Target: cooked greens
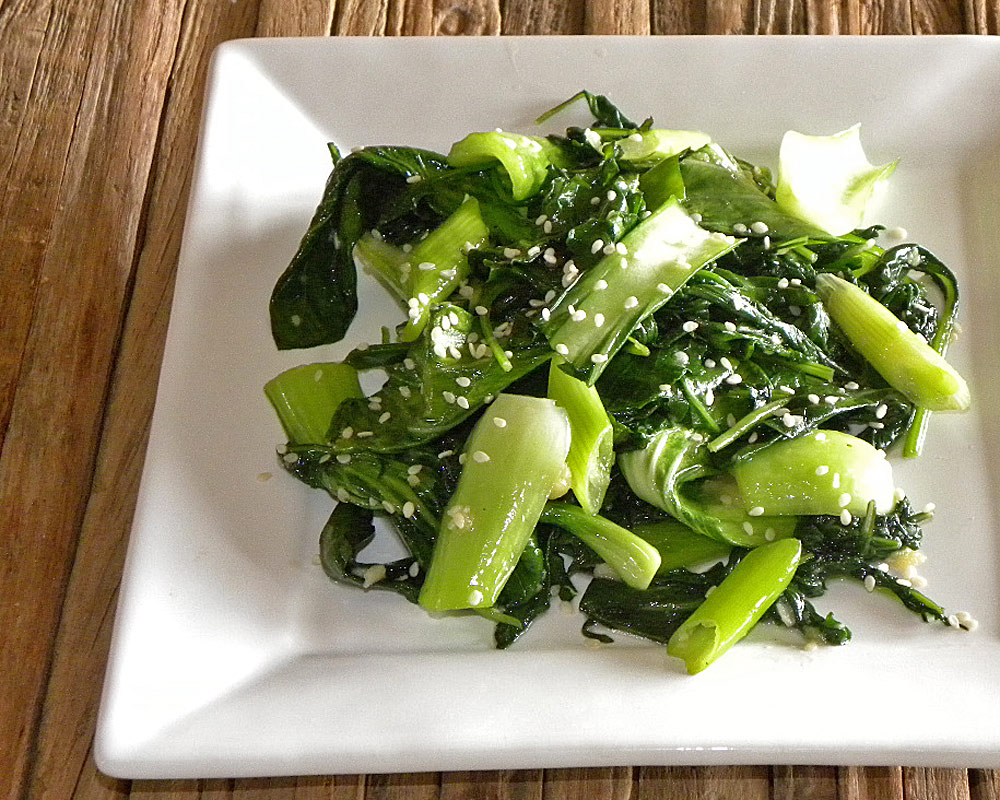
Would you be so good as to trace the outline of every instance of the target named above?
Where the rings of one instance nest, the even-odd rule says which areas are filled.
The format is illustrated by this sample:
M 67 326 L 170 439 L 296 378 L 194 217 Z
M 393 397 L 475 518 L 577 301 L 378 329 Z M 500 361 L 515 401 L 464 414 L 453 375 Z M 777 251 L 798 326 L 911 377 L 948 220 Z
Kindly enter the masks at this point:
M 333 580 L 395 592 L 429 610 L 480 614 L 495 623 L 496 646 L 510 646 L 552 602 L 579 597 L 584 635 L 607 642 L 607 628 L 662 642 L 694 672 L 702 670 L 760 621 L 798 630 L 809 643 L 844 644 L 850 629 L 812 604 L 835 579 L 893 596 L 922 619 L 961 624 L 919 591 L 920 526 L 932 512 L 916 512 L 894 482 L 886 451 L 900 442 L 906 455 L 918 455 L 931 411 L 967 409 L 969 389 L 944 357 L 957 314 L 958 288 L 949 268 L 916 243 L 882 249 L 877 226 L 860 229 L 867 201 L 896 164 L 874 169 L 864 156 L 856 128 L 830 138 L 789 134 L 782 147 L 780 179 L 730 153 L 704 133 L 636 125 L 604 97 L 583 92 L 540 117 L 540 122 L 580 98 L 594 115 L 594 125 L 547 137 L 498 131 L 466 134 L 445 155 L 404 147 L 369 147 L 335 159 L 326 190 L 298 252 L 275 287 L 269 309 L 278 348 L 308 347 L 343 340 L 357 310 L 356 268 L 370 272 L 400 305 L 400 320 L 379 342 L 362 343 L 340 364 L 305 365 L 278 376 L 266 386 L 289 440 L 278 452 L 287 471 L 338 500 L 319 541 L 322 567 Z M 391 522 L 408 556 L 386 564 L 363 561 L 377 516 Z M 359 389 L 358 372 L 383 373 L 382 388 L 366 397 Z

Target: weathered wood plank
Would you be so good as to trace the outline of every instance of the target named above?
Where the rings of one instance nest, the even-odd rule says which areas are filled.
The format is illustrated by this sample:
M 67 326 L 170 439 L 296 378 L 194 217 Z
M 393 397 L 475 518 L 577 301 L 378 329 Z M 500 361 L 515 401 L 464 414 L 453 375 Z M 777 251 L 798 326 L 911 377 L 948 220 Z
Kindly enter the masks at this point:
M 181 7 L 175 9 L 178 28 L 176 54 L 166 65 L 162 86 L 169 73 L 171 92 L 164 111 L 157 107 L 153 115 L 160 132 L 143 126 L 134 135 L 147 137 L 150 151 L 156 142 L 156 159 L 140 181 L 151 186 L 142 235 L 121 266 L 126 272 L 135 260 L 135 276 L 102 427 L 102 437 L 60 625 L 28 796 L 55 800 L 100 796 L 77 786 L 77 776 L 94 772 L 90 751 L 116 597 L 156 388 L 202 103 L 208 59 L 217 42 L 252 33 L 256 20 L 256 3 L 201 3 L 189 8 L 180 27 Z M 141 105 L 139 96 L 149 90 L 147 58 L 139 51 L 131 68 L 137 73 L 122 104 Z M 144 24 L 155 31 L 166 11 L 163 2 L 150 2 Z M 119 158 L 129 158 L 127 138 L 119 133 Z M 122 791 L 122 785 L 107 785 L 109 795 Z M 118 320 L 108 331 L 118 332 Z
M 836 768 L 817 766 L 774 766 L 772 770 L 772 789 L 771 800 L 829 800 L 838 800 L 838 788 Z
M 959 769 L 903 768 L 903 787 L 905 800 L 969 800 L 971 796 L 967 770 Z
M 820 35 L 843 34 L 851 35 L 860 33 L 860 0 L 805 0 L 806 33 Z
M 542 800 L 631 800 L 633 785 L 633 769 L 628 767 L 546 770 L 544 776 Z
M 651 34 L 650 5 L 649 0 L 619 0 L 612 2 L 605 0 L 588 0 L 585 13 L 585 33 L 595 35 L 647 35 Z
M 737 34 L 752 33 L 751 14 L 753 7 L 752 3 L 742 3 L 731 0 L 705 0 L 705 34 Z
M 1000 800 L 1000 770 L 969 770 L 970 800 Z
M 1000 35 L 1000 4 L 994 0 L 963 0 L 964 29 L 966 33 Z
M 584 0 L 507 0 L 503 7 L 501 26 L 501 32 L 506 35 L 535 35 L 582 34 L 585 29 L 585 7 Z
M 807 32 L 807 12 L 804 0 L 758 0 L 754 3 L 753 26 L 753 34 L 803 34 Z
M 642 767 L 637 770 L 633 800 L 745 800 L 770 800 L 770 770 L 766 767 Z
M 652 0 L 651 7 L 651 21 L 652 33 L 658 35 L 702 34 L 706 32 L 706 5 L 704 0 Z
M 316 36 L 328 35 L 332 27 L 337 0 L 261 0 L 255 34 L 260 37 Z
M 902 770 L 898 767 L 843 767 L 838 769 L 839 800 L 903 800 L 903 791 Z
M 957 3 L 952 0 L 911 0 L 911 22 L 914 34 L 961 34 L 964 30 L 964 22 L 961 4 Z
M 478 772 L 449 772 L 441 774 L 440 800 L 542 800 L 543 770 L 498 770 Z
M 442 775 L 438 773 L 370 775 L 366 777 L 364 800 L 438 800 Z
M 19 308 L 13 315 L 20 343 L 14 390 L 0 400 L 7 423 L 0 462 L 0 626 L 5 639 L 0 658 L 0 796 L 16 798 L 26 780 L 70 564 L 92 477 L 108 380 L 130 277 L 155 137 L 180 25 L 183 0 L 112 0 L 96 5 L 86 2 L 44 4 L 51 15 L 33 74 L 9 179 L 16 182 L 3 192 L 0 208 L 17 207 L 4 224 L 1 274 L 5 297 L 9 288 Z M 4 7 L 2 41 L 18 29 L 17 17 L 27 8 L 21 3 Z M 22 186 L 28 190 L 22 199 L 16 196 Z
M 908 35 L 913 33 L 913 27 L 910 0 L 880 0 L 861 3 L 860 33 L 865 34 L 900 35 Z
M 384 35 L 386 28 L 389 0 L 341 0 L 337 3 L 332 31 L 336 35 L 377 36 Z
M 387 17 L 386 35 L 450 36 L 459 35 L 499 35 L 501 28 L 500 0 L 463 0 L 459 2 L 452 0 L 390 0 Z

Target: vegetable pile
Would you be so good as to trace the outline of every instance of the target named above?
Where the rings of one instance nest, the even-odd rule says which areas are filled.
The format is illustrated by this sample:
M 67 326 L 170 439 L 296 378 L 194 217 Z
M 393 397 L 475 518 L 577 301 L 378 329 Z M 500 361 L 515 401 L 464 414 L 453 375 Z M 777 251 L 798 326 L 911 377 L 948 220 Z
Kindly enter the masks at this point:
M 663 642 L 693 673 L 705 668 L 760 621 L 797 629 L 808 643 L 844 644 L 852 635 L 846 625 L 812 605 L 832 580 L 849 579 L 894 597 L 925 620 L 972 628 L 974 619 L 949 614 L 919 591 L 921 525 L 933 508 L 916 511 L 895 484 L 885 450 L 898 443 L 906 456 L 918 455 L 931 411 L 966 410 L 970 395 L 960 375 L 944 360 L 959 300 L 954 274 L 932 254 L 917 244 L 879 247 L 880 226 L 861 228 L 866 205 L 895 168 L 867 163 L 856 127 L 827 138 L 788 133 L 781 145 L 779 176 L 733 156 L 706 134 L 636 125 L 605 98 L 580 92 L 596 121 L 547 138 L 499 131 L 469 134 L 445 155 L 407 147 L 370 146 L 343 156 L 331 145 L 334 167 L 318 209 L 295 257 L 276 285 L 269 305 L 274 339 L 280 349 L 312 347 L 342 340 L 357 310 L 356 268 L 372 273 L 400 305 L 400 323 L 379 342 L 359 345 L 342 363 L 308 364 L 283 373 L 264 387 L 288 435 L 279 455 L 287 471 L 338 500 L 320 538 L 322 567 L 333 580 L 397 593 L 428 610 L 479 614 L 495 622 L 495 645 L 509 647 L 554 600 L 576 598 L 575 574 L 592 576 L 579 599 L 584 635 L 609 642 L 608 629 Z M 384 564 L 363 561 L 378 516 L 390 519 L 409 556 Z M 381 389 L 364 397 L 357 373 L 375 370 L 386 375 Z

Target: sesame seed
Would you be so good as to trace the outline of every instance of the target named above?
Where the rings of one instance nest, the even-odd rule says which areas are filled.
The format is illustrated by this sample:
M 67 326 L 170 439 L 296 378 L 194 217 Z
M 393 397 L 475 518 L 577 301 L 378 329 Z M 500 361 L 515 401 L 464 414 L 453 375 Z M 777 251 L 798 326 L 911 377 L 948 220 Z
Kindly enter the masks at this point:
M 844 507 L 839 516 L 842 525 L 846 526 L 850 524 L 853 518 L 850 511 Z
M 826 441 L 828 437 L 826 433 L 822 431 L 819 431 L 814 434 L 814 440 L 818 442 L 822 442 Z
M 854 391 L 860 388 L 858 383 L 854 381 L 850 381 L 845 384 L 844 388 L 849 391 Z
M 517 249 L 508 247 L 503 249 L 503 253 L 504 257 L 508 259 L 513 259 L 521 255 L 521 251 Z
M 415 561 L 410 564 L 408 569 L 408 573 L 410 577 L 417 577 L 420 571 L 420 567 L 419 562 Z
M 840 488 L 841 481 L 841 477 L 839 472 L 834 472 L 832 478 L 832 487 L 835 489 Z
M 624 255 L 628 254 L 628 250 L 626 245 L 622 242 L 615 243 L 615 249 L 618 254 Z
M 931 513 L 935 510 L 936 506 L 933 502 L 929 502 L 922 509 L 923 513 Z
M 462 355 L 458 348 L 453 345 L 448 348 L 449 355 L 455 360 L 461 359 Z
M 569 351 L 568 346 L 563 343 L 557 343 L 555 347 L 556 352 L 563 356 L 568 355 Z
M 296 327 L 300 326 L 302 321 L 300 316 L 296 314 L 292 314 L 290 318 L 291 324 Z
M 801 307 L 794 305 L 789 305 L 788 307 L 789 313 L 793 316 L 797 316 L 801 315 Z
M 354 435 L 354 431 L 352 427 L 348 426 L 343 429 L 340 434 L 341 438 L 348 439 Z
M 758 433 L 755 431 L 750 434 L 747 441 L 751 444 L 755 443 L 759 437 Z
M 780 289 L 787 289 L 789 285 L 789 280 L 786 278 L 780 278 L 777 283 L 777 287 Z
M 541 226 L 548 219 L 547 215 L 543 214 L 536 218 L 535 223 L 536 226 Z
M 336 490 L 337 497 L 340 502 L 349 502 L 350 496 L 346 490 L 341 487 Z
M 947 622 L 951 627 L 955 628 L 959 628 L 960 624 L 958 619 L 956 615 L 952 614 L 947 617 Z
M 773 541 L 776 537 L 776 533 L 773 528 L 769 527 L 765 529 L 764 536 L 765 540 L 769 541 Z
M 725 378 L 725 383 L 732 385 L 738 385 L 743 381 L 742 376 L 737 373 L 733 373 Z
M 546 307 L 541 309 L 541 318 L 545 321 L 549 321 L 550 317 L 551 317 L 551 313 L 550 309 Z
M 595 364 L 599 364 L 607 362 L 608 358 L 607 354 L 600 353 L 596 353 L 591 356 L 591 361 Z
M 478 316 L 484 316 L 488 313 L 488 309 L 481 305 L 477 305 L 474 310 Z
M 741 223 L 737 223 L 733 225 L 733 231 L 739 235 L 743 235 L 747 233 L 748 229 L 746 225 Z
M 699 327 L 699 323 L 695 321 L 690 320 L 683 323 L 682 328 L 683 331 L 689 333 L 694 332 Z
M 755 506 L 748 511 L 748 514 L 755 517 L 764 515 L 764 511 L 763 507 Z
M 905 578 L 899 578 L 896 582 L 897 584 L 908 588 L 913 586 L 912 585 L 911 581 Z
M 471 379 L 465 376 L 461 376 L 457 378 L 456 377 L 455 381 L 457 385 L 463 388 L 468 388 L 471 384 Z
M 482 464 L 490 461 L 490 456 L 482 450 L 478 450 L 473 453 L 473 459 L 478 463 Z
M 725 329 L 730 332 L 734 332 L 737 330 L 737 326 L 731 321 L 726 321 L 724 324 Z
M 373 585 L 384 580 L 386 576 L 386 570 L 384 565 L 380 564 L 369 566 L 363 573 L 363 588 L 368 588 Z
M 410 184 L 420 183 L 423 179 L 422 175 L 417 174 L 415 175 L 411 175 L 406 178 L 406 182 Z
M 550 247 L 545 250 L 543 254 L 543 260 L 547 263 L 551 264 L 555 264 L 557 260 L 554 249 Z
M 511 150 L 517 150 L 517 143 L 513 140 L 509 138 L 505 137 L 501 137 L 501 141 Z
M 591 253 L 594 254 L 598 253 L 604 246 L 604 241 L 601 239 L 596 239 L 593 243 L 591 247 Z
M 402 511 L 404 518 L 409 518 L 413 516 L 415 511 L 415 504 L 411 501 L 407 501 L 403 504 Z
M 468 399 L 464 396 L 459 396 L 456 400 L 456 404 L 461 408 L 466 410 L 470 408 L 470 404 Z
M 551 221 L 546 220 L 543 224 L 543 233 L 549 234 L 552 232 L 553 226 Z
M 493 422 L 496 427 L 501 428 L 505 428 L 507 424 L 507 420 L 502 417 L 493 417 Z
M 605 279 L 600 279 L 595 282 L 594 289 L 597 290 L 603 290 L 608 287 L 608 283 Z
M 607 190 L 606 197 L 608 201 L 613 201 L 617 199 L 617 192 L 613 190 Z
M 365 430 L 367 431 L 360 431 L 356 434 L 357 438 L 369 438 L 374 436 L 374 432 Z
M 454 454 L 453 450 L 448 449 L 438 453 L 437 457 L 440 461 Z
M 802 421 L 802 416 L 794 415 L 790 413 L 787 413 L 782 416 L 782 422 L 785 427 L 791 428 Z
M 383 508 L 389 513 L 393 515 L 396 511 L 396 506 L 387 500 L 383 500 L 382 503 Z
M 629 296 L 625 301 L 624 305 L 625 309 L 631 309 L 637 307 L 639 304 L 638 298 L 634 296 Z
M 460 465 L 464 465 L 466 462 L 467 458 L 467 454 L 465 453 L 461 453 L 458 457 L 458 461 Z
M 598 313 L 594 315 L 593 320 L 595 327 L 601 328 L 605 321 L 605 317 L 602 313 Z
M 763 234 L 767 233 L 769 229 L 766 223 L 761 221 L 753 222 L 749 229 L 756 234 Z
M 417 298 L 420 304 L 424 305 L 428 304 L 430 300 L 429 296 L 426 293 L 422 292 L 417 294 Z
M 851 503 L 852 497 L 850 493 L 844 492 L 839 496 L 838 501 L 838 506 L 843 507 Z
M 351 456 L 348 454 L 338 454 L 336 457 L 337 462 L 345 465 L 351 463 Z
M 578 322 L 585 320 L 587 315 L 585 311 L 581 309 L 577 309 L 571 313 L 571 319 Z
M 603 254 L 609 255 L 616 252 L 615 244 L 611 243 L 607 243 L 602 249 Z
M 660 391 L 668 391 L 671 389 L 671 385 L 666 383 L 662 384 L 661 383 L 658 387 Z
M 658 291 L 662 293 L 667 294 L 671 293 L 671 288 L 667 284 L 660 282 L 662 283 L 658 283 L 656 287 Z
M 711 387 L 706 390 L 704 401 L 706 406 L 710 406 L 714 404 L 715 397 L 713 389 Z
M 808 401 L 814 405 L 820 404 L 821 400 L 819 396 L 815 394 L 808 394 L 807 397 Z
M 869 592 L 873 592 L 876 586 L 876 578 L 872 575 L 867 575 L 864 579 L 864 583 L 865 589 Z
M 680 351 L 675 351 L 675 359 L 679 364 L 683 365 L 687 365 L 691 359 L 686 352 Z
M 706 358 L 703 363 L 707 369 L 714 369 L 717 365 L 714 359 Z
M 591 197 L 590 204 L 595 206 L 599 204 L 601 201 L 600 197 L 596 196 L 592 198 Z
M 801 279 L 797 278 L 794 278 L 790 280 L 790 284 L 794 286 L 800 286 L 802 283 Z
M 839 398 L 837 396 L 829 395 L 824 397 L 824 402 L 829 405 L 833 406 L 838 402 Z
M 822 476 L 828 474 L 830 469 L 828 465 L 818 465 L 815 470 L 815 474 L 818 476 Z
M 875 417 L 878 419 L 883 419 L 886 415 L 888 410 L 886 404 L 882 403 L 875 410 Z
M 533 246 L 527 251 L 527 255 L 530 259 L 536 257 L 543 249 L 539 246 Z
M 456 399 L 456 395 L 452 392 L 446 390 L 441 393 L 445 402 L 450 404 L 454 404 Z
M 379 423 L 383 423 L 387 422 L 391 417 L 391 412 L 385 412 L 380 415 L 378 419 Z
M 754 531 L 752 524 L 747 521 L 742 522 L 742 527 L 745 533 L 749 535 L 753 535 Z

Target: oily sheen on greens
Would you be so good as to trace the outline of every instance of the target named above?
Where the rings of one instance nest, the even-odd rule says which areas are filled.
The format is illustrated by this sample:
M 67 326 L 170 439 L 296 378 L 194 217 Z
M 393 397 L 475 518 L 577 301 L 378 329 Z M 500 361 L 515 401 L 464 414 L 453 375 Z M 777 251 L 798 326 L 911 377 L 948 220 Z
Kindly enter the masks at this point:
M 448 296 L 430 302 L 430 321 L 412 341 L 399 341 L 392 331 L 350 353 L 345 362 L 360 372 L 379 371 L 387 378 L 378 393 L 341 402 L 322 441 L 289 443 L 280 449 L 282 466 L 311 487 L 324 490 L 338 501 L 320 537 L 321 566 L 333 580 L 372 589 L 391 590 L 416 603 L 445 509 L 462 473 L 462 447 L 485 407 L 501 392 L 545 396 L 550 362 L 559 357 L 546 322 L 563 303 L 602 259 L 654 212 L 672 202 L 708 235 L 730 242 L 637 320 L 602 319 L 619 347 L 597 370 L 556 366 L 595 386 L 614 427 L 614 450 L 621 460 L 672 430 L 678 443 L 662 457 L 674 459 L 657 505 L 640 499 L 618 465 L 612 467 L 600 517 L 638 534 L 687 526 L 683 535 L 712 540 L 690 552 L 714 553 L 715 566 L 693 563 L 659 572 L 645 590 L 610 578 L 606 564 L 572 532 L 571 515 L 543 514 L 493 608 L 477 611 L 494 622 L 496 647 L 509 647 L 553 601 L 579 599 L 584 635 L 609 642 L 609 628 L 664 643 L 755 546 L 787 535 L 801 540 L 803 557 L 792 580 L 762 621 L 798 630 L 808 641 L 841 645 L 851 638 L 846 625 L 813 606 L 832 580 L 850 580 L 894 597 L 925 620 L 948 621 L 948 614 L 916 588 L 888 573 L 885 564 L 918 550 L 928 511 L 916 512 L 904 498 L 886 515 L 800 517 L 767 529 L 733 507 L 733 465 L 778 442 L 824 430 L 848 432 L 882 450 L 903 442 L 911 455 L 917 453 L 928 417 L 882 379 L 834 326 L 814 288 L 817 274 L 831 273 L 859 286 L 940 351 L 950 338 L 959 295 L 953 274 L 935 256 L 915 243 L 882 249 L 877 225 L 835 237 L 778 205 L 771 171 L 738 159 L 714 141 L 665 156 L 646 146 L 641 160 L 628 159 L 626 146 L 654 128 L 651 118 L 636 125 L 604 97 L 583 92 L 542 117 L 582 98 L 595 119 L 560 136 L 517 138 L 542 180 L 532 195 L 515 201 L 510 180 L 499 162 L 456 166 L 444 155 L 402 146 L 367 147 L 342 158 L 331 144 L 335 167 L 300 249 L 275 287 L 269 309 L 275 342 L 282 349 L 310 347 L 343 339 L 357 311 L 356 256 L 394 295 L 403 313 L 417 301 L 406 296 L 404 256 L 473 197 L 488 233 L 484 242 L 463 249 L 468 274 Z M 409 556 L 389 563 L 369 563 L 363 552 L 374 537 L 373 518 L 390 520 Z M 684 553 L 684 541 L 663 550 Z M 936 305 L 928 285 L 944 298 Z

